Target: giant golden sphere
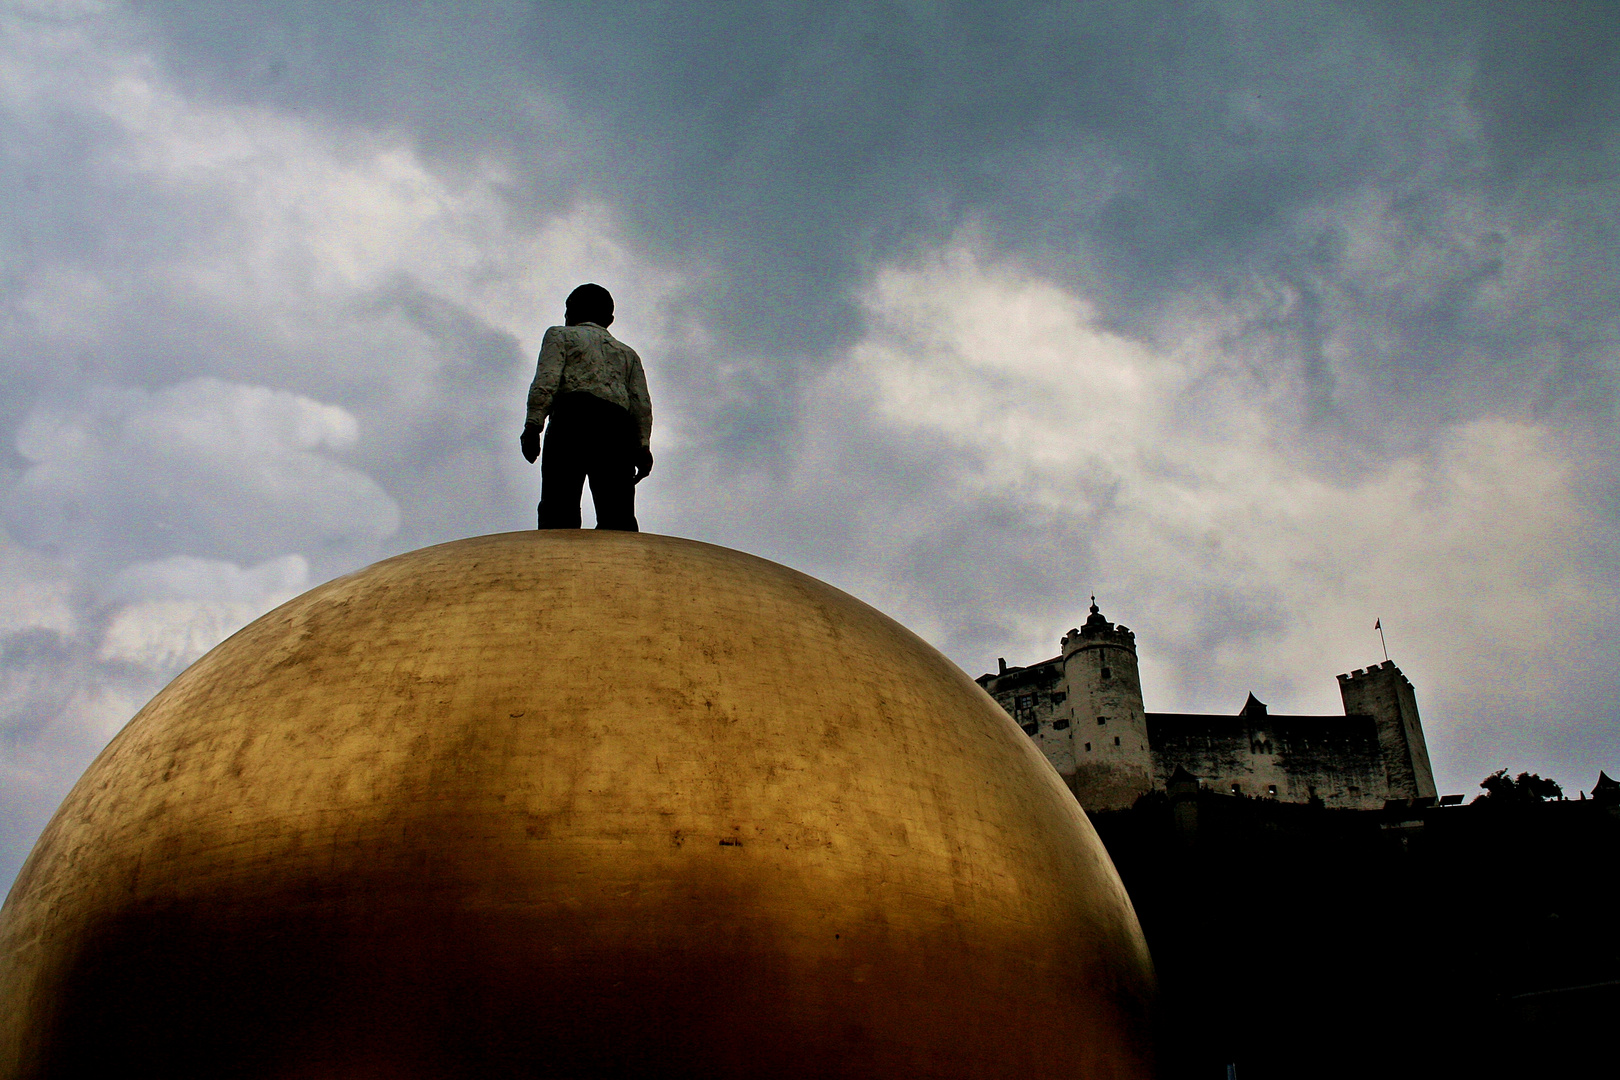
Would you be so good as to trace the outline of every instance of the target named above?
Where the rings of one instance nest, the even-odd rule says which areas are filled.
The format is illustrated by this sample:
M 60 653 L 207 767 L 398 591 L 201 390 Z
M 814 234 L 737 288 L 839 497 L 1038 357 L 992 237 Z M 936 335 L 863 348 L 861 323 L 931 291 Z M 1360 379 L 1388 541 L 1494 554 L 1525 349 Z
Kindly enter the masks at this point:
M 182 1077 L 1143 1077 L 1149 957 L 1126 894 L 1094 831 L 1056 774 L 994 701 L 929 645 L 867 605 L 798 572 L 723 548 L 649 535 L 565 530 L 488 536 L 415 551 L 326 584 L 264 616 L 197 662 L 142 710 L 88 769 L 39 840 L 0 916 L 0 1069 L 7 1078 L 143 1075 Z

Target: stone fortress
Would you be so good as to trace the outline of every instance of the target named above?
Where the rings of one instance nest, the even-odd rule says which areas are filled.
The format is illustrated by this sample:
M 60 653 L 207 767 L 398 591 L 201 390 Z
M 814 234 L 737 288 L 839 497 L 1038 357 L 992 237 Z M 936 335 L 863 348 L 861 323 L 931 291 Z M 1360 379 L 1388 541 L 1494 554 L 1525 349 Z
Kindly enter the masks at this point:
M 1192 783 L 1217 792 L 1350 809 L 1381 809 L 1389 800 L 1433 800 L 1437 794 L 1412 686 L 1392 661 L 1338 676 L 1345 716 L 1272 716 L 1252 694 L 1236 716 L 1148 712 L 1144 709 L 1134 632 L 1108 622 L 1093 600 L 1086 623 L 1062 637 L 1060 655 L 1027 667 L 1006 667 L 976 680 L 1034 740 L 1088 812 L 1127 809 L 1144 794 Z

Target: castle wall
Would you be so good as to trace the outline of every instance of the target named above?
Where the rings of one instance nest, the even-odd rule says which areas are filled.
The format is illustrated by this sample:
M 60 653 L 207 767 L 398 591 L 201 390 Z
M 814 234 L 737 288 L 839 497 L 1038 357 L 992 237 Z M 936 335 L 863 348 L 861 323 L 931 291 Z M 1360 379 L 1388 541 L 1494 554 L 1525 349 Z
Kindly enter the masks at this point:
M 1313 794 L 1331 808 L 1379 809 L 1393 795 L 1385 778 L 1383 754 L 1376 729 L 1364 716 L 1327 717 L 1277 717 L 1275 723 L 1278 767 L 1289 777 L 1283 792 L 1288 801 L 1309 802 Z
M 1378 809 L 1390 795 L 1375 724 L 1368 717 L 1261 717 L 1150 713 L 1147 717 L 1156 789 L 1164 790 L 1178 766 L 1197 776 L 1207 790 L 1298 803 L 1320 799 L 1324 805 L 1337 808 Z
M 1088 811 L 1124 809 L 1149 790 L 1165 791 L 1178 766 L 1194 776 L 1205 790 L 1296 803 L 1320 802 L 1329 808 L 1380 809 L 1388 799 L 1411 799 L 1436 794 L 1412 685 L 1392 662 L 1339 677 L 1346 716 L 1273 716 L 1252 696 L 1237 716 L 1144 712 L 1133 632 L 1104 619 L 1094 604 L 1085 626 L 1064 636 L 1061 655 L 1027 668 L 1006 668 L 977 680 L 1034 741 Z
M 1075 766 L 1070 738 L 1073 713 L 1068 705 L 1061 656 L 1026 668 L 1010 668 L 996 676 L 986 675 L 977 680 L 1032 739 L 1071 787 Z

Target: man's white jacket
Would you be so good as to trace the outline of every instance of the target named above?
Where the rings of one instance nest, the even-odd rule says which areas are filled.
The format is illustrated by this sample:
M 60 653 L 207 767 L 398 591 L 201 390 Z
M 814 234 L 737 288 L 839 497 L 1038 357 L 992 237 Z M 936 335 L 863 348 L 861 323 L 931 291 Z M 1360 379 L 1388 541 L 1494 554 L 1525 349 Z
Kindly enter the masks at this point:
M 542 427 L 558 395 L 573 392 L 586 392 L 627 410 L 637 423 L 641 447 L 649 446 L 652 427 L 652 410 L 643 367 L 637 353 L 594 322 L 581 322 L 573 326 L 551 326 L 544 335 L 535 375 L 527 399 L 527 422 Z

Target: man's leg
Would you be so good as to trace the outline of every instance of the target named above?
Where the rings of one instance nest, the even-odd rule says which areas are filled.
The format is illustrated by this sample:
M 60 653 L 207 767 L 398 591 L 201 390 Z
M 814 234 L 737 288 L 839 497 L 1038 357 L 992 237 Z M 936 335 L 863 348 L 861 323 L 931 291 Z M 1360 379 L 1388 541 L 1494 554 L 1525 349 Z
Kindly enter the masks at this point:
M 621 439 L 607 439 L 594 456 L 589 469 L 590 484 L 599 529 L 626 531 L 639 531 L 634 509 L 635 485 L 635 468 L 632 454 L 627 451 Z
M 545 435 L 541 464 L 542 493 L 538 511 L 538 525 L 539 529 L 581 527 L 581 496 L 587 468 L 587 457 L 578 432 L 572 431 L 567 424 L 559 426 L 554 419 Z

